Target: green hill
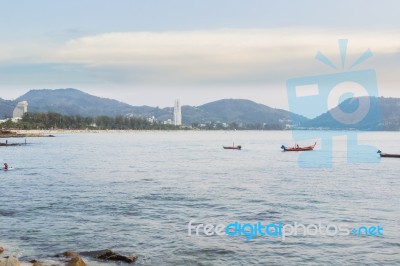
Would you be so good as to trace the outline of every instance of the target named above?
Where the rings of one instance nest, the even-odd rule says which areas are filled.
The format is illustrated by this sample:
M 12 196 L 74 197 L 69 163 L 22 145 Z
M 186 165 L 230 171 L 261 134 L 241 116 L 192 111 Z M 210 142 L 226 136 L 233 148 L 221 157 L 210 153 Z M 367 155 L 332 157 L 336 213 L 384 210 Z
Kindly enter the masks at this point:
M 350 126 L 338 124 L 331 116 L 329 111 L 311 120 L 284 110 L 272 108 L 249 100 L 239 99 L 224 99 L 197 106 L 182 105 L 182 120 L 184 124 L 190 125 L 194 123 L 202 124 L 213 123 L 234 123 L 246 125 L 272 125 L 276 128 L 283 128 L 292 121 L 296 121 L 302 128 L 347 129 L 374 130 L 380 129 L 387 130 L 400 130 L 400 98 L 378 98 L 370 97 L 371 105 L 379 104 L 380 114 L 372 114 L 368 120 Z M 133 106 L 116 100 L 97 97 L 75 89 L 44 90 L 32 90 L 13 101 L 0 99 L 0 118 L 10 117 L 17 102 L 26 100 L 29 104 L 28 110 L 32 112 L 54 112 L 66 115 L 78 115 L 86 117 L 92 117 L 104 115 L 113 117 L 119 115 L 149 118 L 154 116 L 158 121 L 165 121 L 173 118 L 173 107 L 162 108 L 146 106 Z M 357 107 L 359 102 L 357 98 L 345 100 L 333 110 L 340 108 L 343 112 L 352 113 Z

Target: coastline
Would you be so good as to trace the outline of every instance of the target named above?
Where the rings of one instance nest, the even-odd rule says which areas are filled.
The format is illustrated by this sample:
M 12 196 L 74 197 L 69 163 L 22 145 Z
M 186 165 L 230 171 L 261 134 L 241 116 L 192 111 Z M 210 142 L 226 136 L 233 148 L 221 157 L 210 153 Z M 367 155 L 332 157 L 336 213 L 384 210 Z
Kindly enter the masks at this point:
M 65 134 L 69 134 L 90 133 L 113 133 L 128 132 L 149 131 L 160 131 L 158 130 L 146 130 L 126 129 L 117 129 L 103 130 L 83 129 L 53 129 L 49 130 L 13 130 L 16 134 L 25 135 L 44 135 Z M 170 130 L 165 130 L 168 131 Z
M 90 129 L 51 129 L 47 130 L 37 129 L 27 130 L 13 129 L 8 130 L 0 130 L 0 139 L 15 138 L 43 137 L 55 137 L 56 135 L 71 134 L 82 134 L 105 133 L 110 133 L 115 134 L 122 133 L 145 132 L 150 132 L 167 131 L 165 132 L 174 131 L 187 131 L 185 130 L 160 130 L 138 129 L 106 129 L 102 130 L 96 129 L 98 130 Z
M 152 130 L 88 130 L 80 130 L 62 129 L 40 130 L 22 130 L 16 129 L 18 130 L 9 130 L 0 132 L 0 138 L 15 138 L 38 137 L 54 137 L 55 135 L 66 134 L 75 134 L 96 133 L 121 133 L 143 131 L 154 131 Z

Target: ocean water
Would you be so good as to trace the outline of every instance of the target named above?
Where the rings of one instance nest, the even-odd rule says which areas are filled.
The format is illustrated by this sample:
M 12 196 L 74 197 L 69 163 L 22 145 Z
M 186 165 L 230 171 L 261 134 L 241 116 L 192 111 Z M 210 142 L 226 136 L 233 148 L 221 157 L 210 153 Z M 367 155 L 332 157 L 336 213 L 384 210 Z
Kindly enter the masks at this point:
M 383 158 L 379 163 L 348 164 L 346 160 L 346 140 L 340 138 L 334 141 L 333 168 L 307 169 L 298 166 L 298 153 L 280 152 L 280 145 L 293 145 L 291 131 L 146 131 L 144 132 L 65 134 L 50 138 L 30 138 L 28 146 L 12 147 L 1 147 L 0 159 L 15 168 L 11 171 L 0 173 L 0 244 L 7 248 L 7 252 L 23 259 L 34 258 L 44 261 L 51 261 L 54 255 L 68 250 L 81 251 L 108 249 L 127 255 L 139 255 L 137 265 L 393 265 L 400 265 L 400 159 Z M 383 236 L 346 235 L 336 236 L 288 236 L 284 241 L 281 237 L 257 236 L 248 242 L 245 236 L 201 236 L 188 235 L 188 222 L 195 219 L 194 224 L 228 224 L 237 221 L 244 223 L 264 223 L 343 224 L 354 226 L 370 226 L 379 225 L 383 228 Z M 387 152 L 400 153 L 400 135 L 397 131 L 360 134 L 360 140 Z M 221 146 L 233 143 L 242 145 L 242 151 L 223 150 Z M 114 265 L 111 263 L 101 263 L 85 258 L 89 265 Z M 9 142 L 22 141 L 10 138 Z M 364 156 L 377 157 L 372 153 Z

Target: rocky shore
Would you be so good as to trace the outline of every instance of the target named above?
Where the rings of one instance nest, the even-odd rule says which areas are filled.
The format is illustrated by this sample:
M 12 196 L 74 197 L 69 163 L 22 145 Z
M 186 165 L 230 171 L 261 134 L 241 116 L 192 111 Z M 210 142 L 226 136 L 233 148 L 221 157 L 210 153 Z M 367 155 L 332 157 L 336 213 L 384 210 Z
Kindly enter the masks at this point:
M 23 258 L 19 258 L 19 259 L 14 256 L 7 256 L 1 257 L 2 253 L 6 250 L 0 246 L 0 266 L 83 266 L 90 265 L 86 262 L 89 260 L 92 261 L 96 261 L 100 263 L 112 263 L 118 264 L 122 262 L 128 264 L 133 264 L 137 261 L 138 257 L 136 256 L 125 256 L 117 253 L 111 250 L 88 251 L 84 252 L 79 252 L 67 251 L 61 254 L 57 254 L 52 257 L 51 263 L 43 262 L 35 259 Z

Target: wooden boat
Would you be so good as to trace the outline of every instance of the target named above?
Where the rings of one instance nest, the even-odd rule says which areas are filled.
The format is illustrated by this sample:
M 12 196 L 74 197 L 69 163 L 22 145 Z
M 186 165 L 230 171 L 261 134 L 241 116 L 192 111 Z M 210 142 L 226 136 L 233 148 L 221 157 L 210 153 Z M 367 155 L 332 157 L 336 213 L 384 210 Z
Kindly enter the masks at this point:
M 17 146 L 26 145 L 27 143 L 26 138 L 24 143 L 8 143 L 8 141 L 7 139 L 5 143 L 0 142 L 0 146 L 6 146 L 4 147 L 13 146 Z
M 400 158 L 400 154 L 392 154 L 382 153 L 379 149 L 377 153 L 380 154 L 380 157 L 384 157 L 395 158 Z
M 240 150 L 241 150 L 241 145 L 236 145 L 238 146 L 231 145 L 233 146 L 223 146 L 223 149 Z
M 12 144 L 6 143 L 0 143 L 0 146 L 3 146 L 1 147 L 6 146 L 4 147 L 13 146 L 18 146 L 25 145 L 27 144 L 21 143 L 10 143 Z
M 302 147 L 296 144 L 294 147 L 287 147 L 283 145 L 281 147 L 282 150 L 285 151 L 309 151 L 314 149 L 316 145 L 316 141 L 313 145 L 308 146 L 304 146 Z

